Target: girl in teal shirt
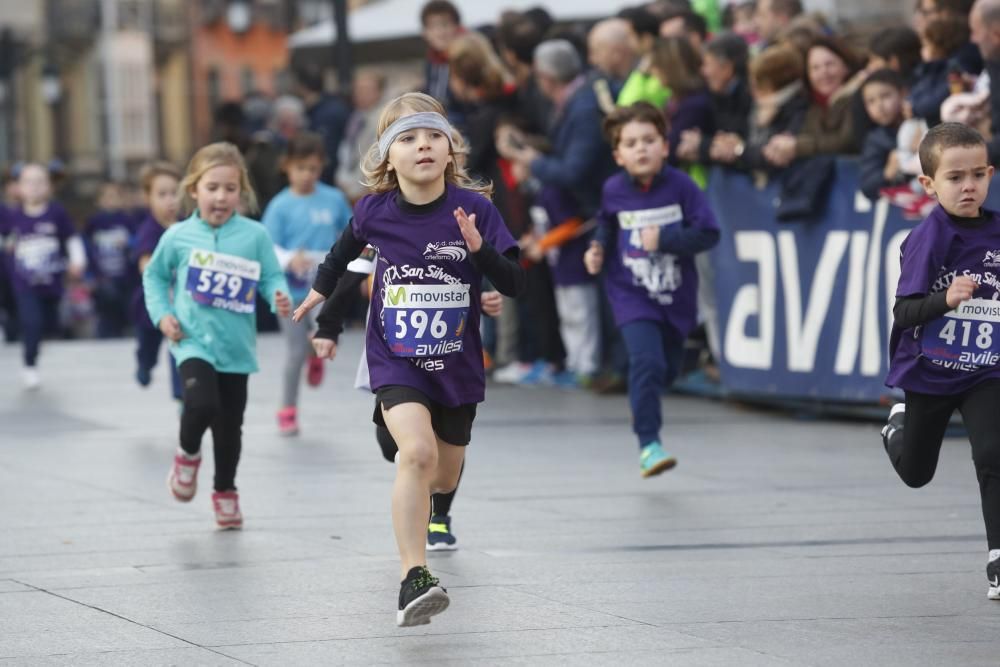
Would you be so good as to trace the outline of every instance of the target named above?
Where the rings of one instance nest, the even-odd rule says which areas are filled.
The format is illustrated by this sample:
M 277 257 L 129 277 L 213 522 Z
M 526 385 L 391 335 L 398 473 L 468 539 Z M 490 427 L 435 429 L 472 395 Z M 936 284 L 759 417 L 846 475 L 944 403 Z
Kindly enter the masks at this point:
M 256 204 L 243 158 L 233 144 L 217 143 L 201 148 L 192 159 L 180 187 L 191 217 L 165 231 L 143 275 L 144 294 L 150 317 L 169 340 L 183 383 L 183 410 L 181 418 L 180 443 L 167 483 L 176 500 L 189 502 L 196 493 L 202 436 L 212 428 L 215 464 L 213 503 L 217 525 L 224 530 L 243 526 L 235 480 L 241 448 L 241 430 L 247 398 L 247 375 L 257 371 L 255 307 L 258 292 L 265 297 L 279 317 L 287 317 L 291 308 L 287 283 L 265 227 L 237 213 L 240 204 L 251 210 Z

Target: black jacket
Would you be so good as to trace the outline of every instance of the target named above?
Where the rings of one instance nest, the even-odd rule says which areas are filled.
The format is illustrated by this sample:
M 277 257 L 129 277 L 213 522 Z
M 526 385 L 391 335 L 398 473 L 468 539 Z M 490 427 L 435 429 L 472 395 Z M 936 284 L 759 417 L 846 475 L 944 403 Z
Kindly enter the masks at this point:
M 768 124 L 763 126 L 756 125 L 754 121 L 756 110 L 752 112 L 749 124 L 747 137 L 743 154 L 737 159 L 733 166 L 749 171 L 753 170 L 772 171 L 776 168 L 764 159 L 763 152 L 764 148 L 772 137 L 782 133 L 797 134 L 803 123 L 809 104 L 804 92 L 800 92 L 792 96 L 782 104 L 778 111 Z
M 721 94 L 711 93 L 710 101 L 716 132 L 727 132 L 736 134 L 745 140 L 748 135 L 750 118 L 753 102 L 746 79 L 737 76 L 731 83 L 727 90 Z M 709 154 L 713 136 L 703 136 L 700 148 L 700 162 L 707 164 L 711 162 Z
M 897 135 L 898 127 L 893 128 L 876 126 L 865 136 L 860 162 L 860 184 L 862 193 L 871 200 L 877 199 L 881 188 L 897 185 L 907 181 L 906 177 L 897 176 L 893 181 L 887 181 L 884 177 L 884 169 L 890 153 L 897 149 Z

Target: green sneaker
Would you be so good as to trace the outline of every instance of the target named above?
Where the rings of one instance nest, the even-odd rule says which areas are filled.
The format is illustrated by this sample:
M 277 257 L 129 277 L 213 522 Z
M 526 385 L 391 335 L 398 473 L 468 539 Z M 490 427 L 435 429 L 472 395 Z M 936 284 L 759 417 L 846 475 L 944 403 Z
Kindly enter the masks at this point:
M 677 462 L 676 458 L 664 451 L 659 441 L 653 441 L 642 448 L 639 459 L 641 473 L 643 477 L 651 477 L 659 474 L 674 467 Z

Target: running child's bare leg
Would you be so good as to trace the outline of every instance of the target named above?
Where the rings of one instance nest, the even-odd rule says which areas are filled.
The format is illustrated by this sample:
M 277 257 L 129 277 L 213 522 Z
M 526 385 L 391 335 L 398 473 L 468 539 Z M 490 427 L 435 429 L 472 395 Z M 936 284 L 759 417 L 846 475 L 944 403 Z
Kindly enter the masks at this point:
M 387 410 L 382 408 L 383 420 L 400 450 L 392 498 L 392 511 L 393 525 L 401 560 L 401 578 L 405 578 L 411 568 L 426 565 L 426 528 L 429 515 L 431 486 L 437 474 L 438 458 L 437 439 L 433 431 L 430 414 L 426 407 L 418 403 L 402 403 Z

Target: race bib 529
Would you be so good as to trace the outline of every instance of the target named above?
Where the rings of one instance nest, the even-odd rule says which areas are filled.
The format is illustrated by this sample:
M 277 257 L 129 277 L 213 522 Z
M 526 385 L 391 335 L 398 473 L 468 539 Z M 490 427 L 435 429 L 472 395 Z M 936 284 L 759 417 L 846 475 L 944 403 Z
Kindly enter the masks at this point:
M 203 305 L 239 313 L 254 313 L 256 293 L 261 271 L 260 263 L 240 257 L 216 252 L 196 249 L 191 252 L 189 260 L 186 287 L 196 302 Z
M 385 287 L 384 310 L 384 326 L 386 342 L 394 355 L 404 357 L 434 357 L 460 352 L 470 303 L 469 286 L 464 284 L 450 285 L 390 285 Z

